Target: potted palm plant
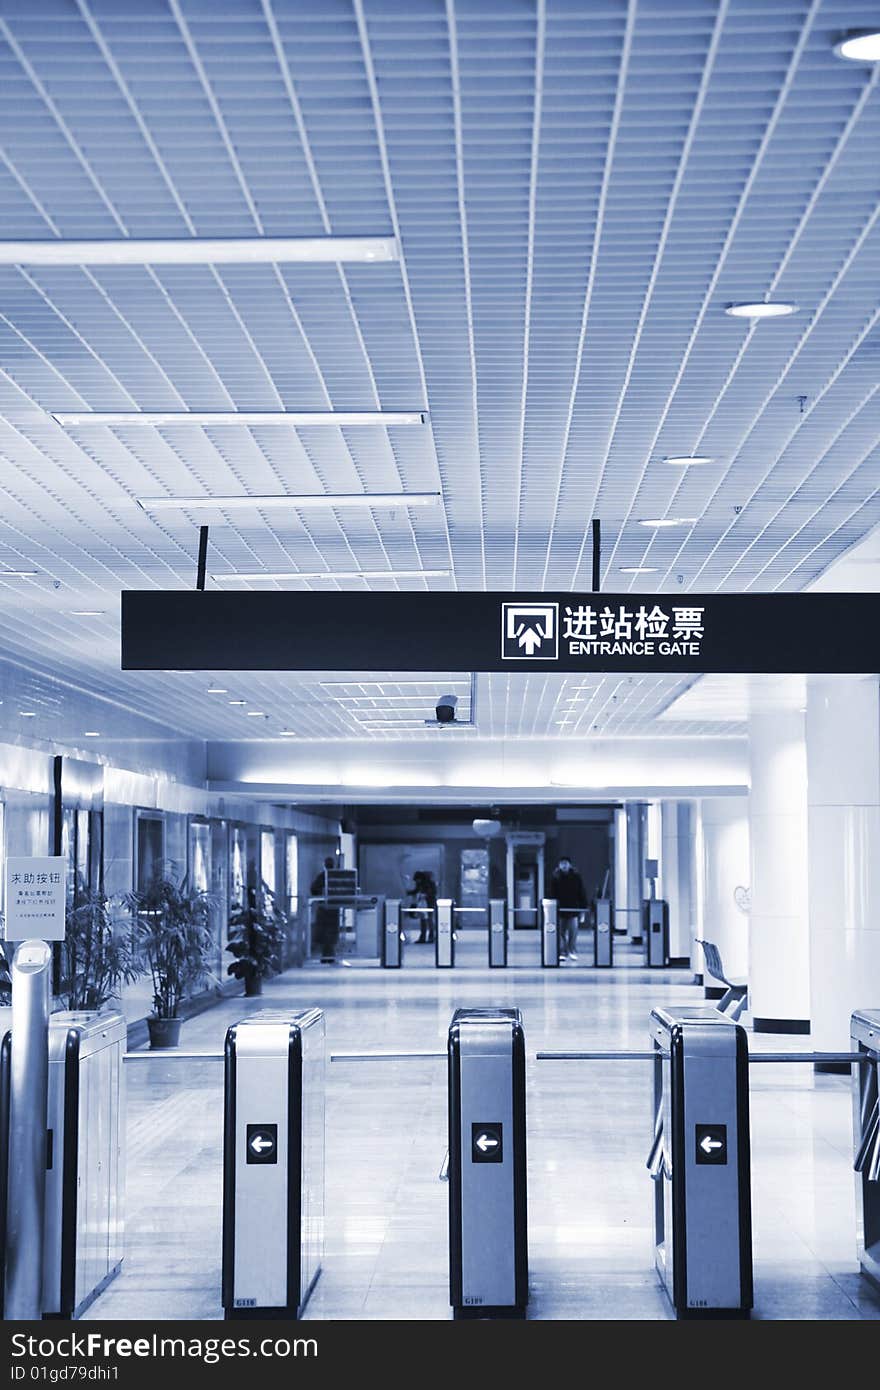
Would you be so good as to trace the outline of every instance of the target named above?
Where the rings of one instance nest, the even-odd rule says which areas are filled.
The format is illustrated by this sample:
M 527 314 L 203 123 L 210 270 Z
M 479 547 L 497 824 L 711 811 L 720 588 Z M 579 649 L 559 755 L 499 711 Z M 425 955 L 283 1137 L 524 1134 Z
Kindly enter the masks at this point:
M 244 902 L 234 904 L 231 909 L 229 923 L 229 939 L 226 948 L 234 958 L 227 970 L 228 974 L 244 983 L 246 996 L 261 995 L 264 979 L 279 970 L 281 953 L 289 925 L 287 915 L 279 906 L 272 892 L 264 882 L 259 890 L 251 886 L 246 889 Z
M 180 1004 L 211 976 L 210 963 L 214 946 L 210 928 L 211 897 L 207 892 L 192 887 L 186 876 L 178 880 L 171 872 L 161 869 L 143 890 L 127 895 L 126 906 L 134 913 L 136 942 L 140 958 L 151 975 L 154 994 L 154 1009 L 147 1021 L 152 1049 L 178 1046 L 181 1025 Z
M 91 889 L 81 890 L 68 905 L 66 913 L 65 938 L 61 945 L 60 959 L 61 971 L 59 994 L 66 1008 L 71 1011 L 100 1011 L 119 990 L 120 986 L 132 983 L 140 973 L 138 954 L 130 929 L 114 921 L 108 900 L 102 892 Z

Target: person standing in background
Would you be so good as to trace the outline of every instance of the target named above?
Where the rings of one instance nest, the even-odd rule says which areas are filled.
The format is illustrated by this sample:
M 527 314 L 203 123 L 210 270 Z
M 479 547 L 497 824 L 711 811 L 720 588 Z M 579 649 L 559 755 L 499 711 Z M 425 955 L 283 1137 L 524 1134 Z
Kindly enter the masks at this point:
M 579 923 L 587 906 L 587 900 L 581 875 L 575 870 L 569 857 L 563 854 L 551 879 L 550 897 L 556 900 L 559 914 L 560 960 L 577 961 L 577 938 Z
M 315 931 L 321 950 L 321 962 L 329 964 L 337 964 L 336 955 L 340 926 L 340 909 L 324 902 L 317 905 L 315 916 Z M 324 897 L 326 886 L 325 872 L 336 867 L 336 860 L 331 856 L 326 856 L 323 869 L 317 874 L 311 884 L 310 891 L 312 897 Z

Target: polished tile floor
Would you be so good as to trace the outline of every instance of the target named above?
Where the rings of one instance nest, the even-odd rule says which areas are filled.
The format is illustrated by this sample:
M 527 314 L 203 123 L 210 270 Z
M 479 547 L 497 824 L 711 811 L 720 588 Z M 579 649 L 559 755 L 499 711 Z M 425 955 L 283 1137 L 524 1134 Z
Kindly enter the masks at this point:
M 233 999 L 185 1025 L 184 1047 L 219 1051 L 228 1024 L 258 1008 L 321 1006 L 326 1010 L 328 1051 L 443 1050 L 451 1011 L 462 1004 L 518 1005 L 523 1012 L 528 1056 L 530 1317 L 544 1319 L 665 1319 L 671 1311 L 651 1266 L 651 1183 L 644 1167 L 652 1126 L 650 1067 L 638 1062 L 535 1062 L 538 1048 L 645 1048 L 651 1006 L 700 1003 L 701 994 L 685 971 L 644 971 L 634 953 L 620 952 L 620 969 L 540 971 L 532 964 L 502 972 L 485 969 L 483 936 L 463 940 L 456 970 L 437 972 L 409 958 L 401 972 L 312 966 L 270 982 L 262 1000 Z M 326 1261 L 306 1314 L 309 1318 L 447 1319 L 447 1187 L 437 1179 L 446 1147 L 445 1062 L 428 1058 L 408 1061 L 338 1061 L 328 1067 Z M 880 1297 L 860 1278 L 857 1267 L 849 1083 L 841 1077 L 818 1077 L 804 1064 L 764 1064 L 752 1074 L 752 1132 L 755 1317 L 774 1319 L 880 1319 Z M 88 1311 L 91 1318 L 219 1318 L 222 1067 L 217 1061 L 156 1061 L 127 1065 L 127 1251 L 122 1274 Z M 755 1038 L 755 1046 L 780 1051 L 779 1038 Z M 517 959 L 536 956 L 537 946 L 517 943 Z

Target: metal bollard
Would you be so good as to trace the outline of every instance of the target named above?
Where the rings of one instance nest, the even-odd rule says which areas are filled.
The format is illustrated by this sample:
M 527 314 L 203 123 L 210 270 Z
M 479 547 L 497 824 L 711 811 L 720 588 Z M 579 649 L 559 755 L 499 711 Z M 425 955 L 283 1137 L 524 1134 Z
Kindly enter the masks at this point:
M 40 1320 L 42 1313 L 43 1253 L 45 1213 L 49 1055 L 48 1029 L 49 1021 L 51 949 L 43 940 L 28 940 L 17 947 L 12 964 L 12 1046 L 11 1050 L 7 1244 L 4 1317 L 8 1320 Z
M 453 903 L 451 899 L 438 899 L 436 909 L 436 921 L 435 954 L 436 966 L 440 968 L 450 968 L 454 966 L 455 960 L 455 948 Z

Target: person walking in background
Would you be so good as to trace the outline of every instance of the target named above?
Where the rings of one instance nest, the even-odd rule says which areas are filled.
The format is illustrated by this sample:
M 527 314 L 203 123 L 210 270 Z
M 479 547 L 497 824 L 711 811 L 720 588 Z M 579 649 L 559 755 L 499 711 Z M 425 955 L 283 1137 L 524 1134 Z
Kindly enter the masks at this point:
M 560 945 L 560 960 L 577 961 L 577 937 L 579 923 L 587 906 L 586 894 L 581 876 L 573 866 L 570 858 L 563 854 L 552 877 L 549 896 L 557 902 L 559 921 Z
M 337 964 L 336 953 L 340 927 L 340 909 L 324 902 L 317 905 L 314 922 L 316 936 L 320 946 L 322 963 Z M 315 877 L 311 884 L 310 891 L 312 897 L 325 897 L 325 871 L 336 867 L 336 861 L 331 855 L 325 858 L 323 868 Z
M 420 922 L 420 933 L 415 944 L 423 944 L 435 941 L 435 922 L 434 913 L 436 908 L 437 894 L 436 885 L 430 872 L 418 870 L 413 873 L 413 887 L 407 890 L 413 900 L 412 906 L 421 910 L 419 914 Z

